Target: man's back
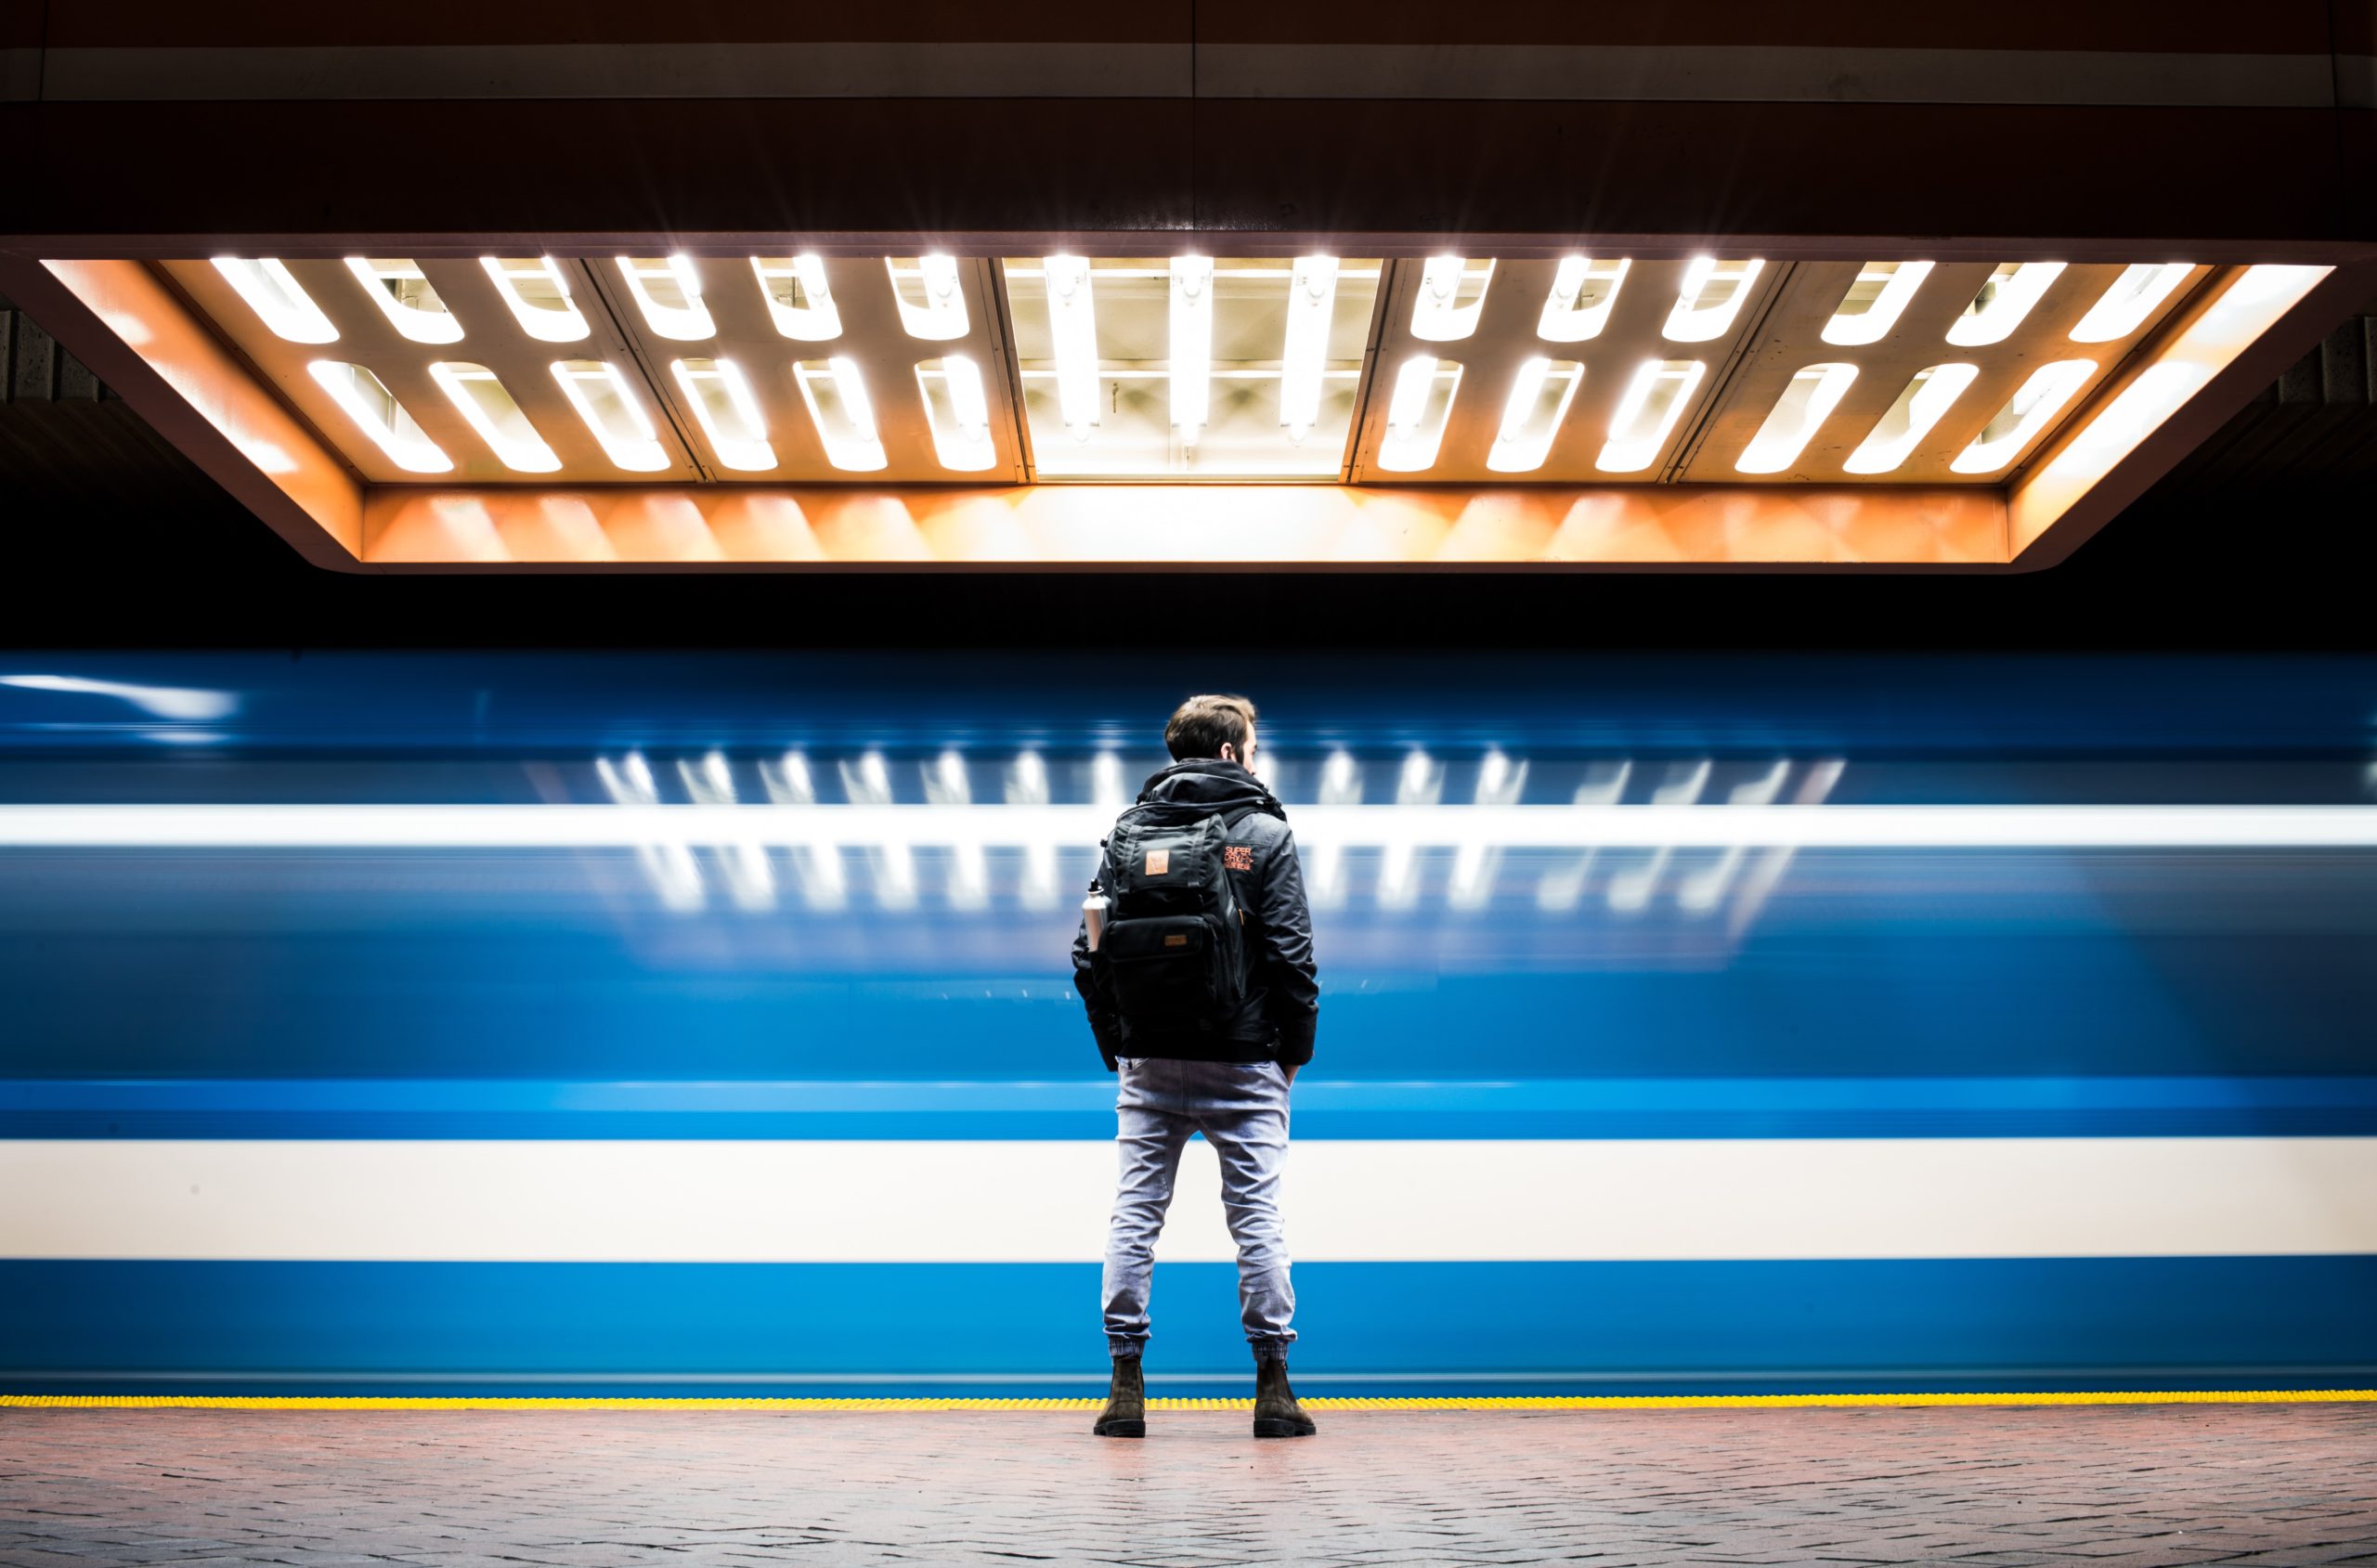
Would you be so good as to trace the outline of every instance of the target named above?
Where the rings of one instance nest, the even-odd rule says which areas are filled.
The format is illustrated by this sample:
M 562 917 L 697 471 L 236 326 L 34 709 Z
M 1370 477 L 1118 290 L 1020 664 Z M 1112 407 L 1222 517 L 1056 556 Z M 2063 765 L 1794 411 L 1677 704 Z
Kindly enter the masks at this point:
M 1247 960 L 1242 995 L 1232 1017 L 1221 1022 L 1133 1016 L 1119 1008 L 1106 966 L 1091 950 L 1085 918 L 1072 949 L 1075 977 L 1102 1053 L 1110 1061 L 1124 1056 L 1226 1061 L 1272 1060 L 1299 1066 L 1311 1058 L 1318 996 L 1310 919 L 1297 853 L 1283 807 L 1245 768 L 1233 761 L 1194 758 L 1174 763 L 1149 778 L 1134 809 L 1153 808 L 1168 820 L 1187 822 L 1207 815 L 1240 813 L 1226 838 L 1222 862 L 1244 925 L 1240 934 Z
M 1243 696 L 1192 696 L 1173 716 L 1164 735 L 1175 763 L 1154 774 L 1102 847 L 1101 873 L 1072 948 L 1075 975 L 1101 1055 L 1118 1076 L 1119 1180 L 1101 1284 L 1103 1322 L 1114 1367 L 1108 1403 L 1092 1428 L 1099 1436 L 1143 1437 L 1146 1424 L 1141 1360 L 1150 1329 L 1153 1250 L 1170 1203 L 1182 1149 L 1201 1133 L 1220 1160 L 1225 1214 L 1238 1247 L 1241 1319 L 1257 1367 L 1255 1437 L 1311 1436 L 1316 1425 L 1297 1402 L 1285 1372 L 1295 1306 L 1279 1205 L 1292 1079 L 1312 1055 L 1318 996 L 1309 913 L 1286 811 L 1254 774 L 1256 710 Z M 1089 910 L 1102 895 L 1115 895 L 1114 919 L 1093 943 Z

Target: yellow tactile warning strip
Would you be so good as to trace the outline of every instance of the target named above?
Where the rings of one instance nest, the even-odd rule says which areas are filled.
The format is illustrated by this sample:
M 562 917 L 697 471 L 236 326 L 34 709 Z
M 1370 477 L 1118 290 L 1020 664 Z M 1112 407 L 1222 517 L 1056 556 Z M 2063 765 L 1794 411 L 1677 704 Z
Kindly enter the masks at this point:
M 705 1410 L 741 1409 L 903 1413 L 991 1410 L 1091 1411 L 1103 1407 L 1099 1398 L 894 1397 L 456 1396 L 83 1395 L 78 1394 L 0 1394 L 0 1408 L 172 1408 L 244 1410 Z M 1765 1395 L 1312 1396 L 1302 1402 L 1312 1409 L 1354 1411 L 1720 1409 L 2204 1404 L 2377 1403 L 2377 1389 L 2327 1390 L 2023 1392 L 1776 1394 Z M 1244 1411 L 1252 1408 L 1251 1398 L 1157 1398 L 1146 1401 L 1152 1411 Z

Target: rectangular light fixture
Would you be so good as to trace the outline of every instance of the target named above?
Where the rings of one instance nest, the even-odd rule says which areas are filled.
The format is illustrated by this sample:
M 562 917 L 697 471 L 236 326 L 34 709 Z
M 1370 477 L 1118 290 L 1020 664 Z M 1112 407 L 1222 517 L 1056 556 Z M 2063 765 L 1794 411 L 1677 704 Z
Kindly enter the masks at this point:
M 888 458 L 880 440 L 862 370 L 855 360 L 844 355 L 823 360 L 805 360 L 795 365 L 796 381 L 829 460 L 838 469 L 851 472 L 875 472 L 887 466 Z
M 1456 255 L 1437 255 L 1426 259 L 1411 319 L 1410 335 L 1422 342 L 1456 342 L 1469 337 L 1476 329 L 1496 264 L 1491 258 L 1478 264 Z
M 538 341 L 547 343 L 576 343 L 589 336 L 588 323 L 573 301 L 565 273 L 551 257 L 513 259 L 483 256 L 480 263 L 523 330 Z
M 670 370 L 721 465 L 739 472 L 767 472 L 778 467 L 777 455 L 768 440 L 765 420 L 741 367 L 729 358 L 679 358 L 671 362 Z
M 395 464 L 411 473 L 441 473 L 452 471 L 450 458 L 421 428 L 375 373 L 361 365 L 317 359 L 307 364 L 308 372 L 348 417 Z
M 214 259 L 214 267 L 276 335 L 290 343 L 318 344 L 338 341 L 337 329 L 279 260 L 219 256 Z
M 562 466 L 559 460 L 490 368 L 469 362 L 438 362 L 430 366 L 430 375 L 457 411 L 510 471 L 527 473 L 553 473 Z
M 1567 256 L 1559 261 L 1552 286 L 1538 325 L 1538 335 L 1549 343 L 1577 343 L 1596 338 L 1606 325 L 1631 262 L 1626 258 L 1598 261 L 1583 256 Z
M 2016 330 L 2067 266 L 2060 262 L 2002 264 L 1993 273 L 1946 334 L 1946 343 L 1960 347 L 1987 346 L 2003 341 Z
M 716 328 L 702 297 L 702 283 L 693 260 L 681 253 L 662 258 L 616 257 L 616 264 L 631 295 L 653 332 L 670 341 L 704 342 L 715 335 Z
M 1583 379 L 1584 366 L 1577 361 L 1553 361 L 1544 356 L 1531 356 L 1523 362 L 1514 377 L 1497 438 L 1488 453 L 1487 467 L 1495 472 L 1519 473 L 1534 472 L 1544 463 Z
M 1604 473 L 1638 473 L 1655 464 L 1706 371 L 1700 361 L 1649 360 L 1639 367 L 1621 397 L 1595 466 Z
M 408 258 L 347 257 L 345 265 L 398 332 L 411 342 L 442 345 L 460 341 L 464 333 L 461 323 L 448 309 L 417 264 Z
M 1087 258 L 1065 253 L 1044 258 L 1043 266 L 1060 419 L 1076 439 L 1085 439 L 1099 421 L 1100 377 L 1090 266 Z
M 968 330 L 968 318 L 958 265 L 954 256 L 936 253 L 908 260 L 888 257 L 885 261 L 903 330 L 911 337 L 925 341 L 948 341 L 965 338 Z
M 1422 355 L 1407 358 L 1399 369 L 1390 402 L 1385 434 L 1380 444 L 1377 462 L 1382 471 L 1408 473 L 1424 471 L 1434 465 L 1462 372 L 1461 363 Z
M 2072 359 L 2045 364 L 2025 380 L 1979 435 L 1954 460 L 1953 472 L 1976 474 L 1994 473 L 2011 464 L 2098 369 L 2095 360 Z
M 2137 331 L 2150 315 L 2193 272 L 2194 263 L 2133 265 L 2125 268 L 2071 331 L 2071 342 L 2091 343 L 2119 341 Z
M 1226 484 L 1190 551 L 1201 561 L 1608 562 L 2048 564 L 2120 507 L 2327 316 L 2367 292 L 2350 257 L 2215 331 L 2267 267 L 2090 249 L 2089 261 L 2038 261 L 2054 240 L 1970 262 L 1903 260 L 1867 240 L 1794 240 L 1792 261 L 1766 271 L 1746 236 L 1644 262 L 1539 235 L 1515 254 L 1435 255 L 1409 234 L 1387 259 L 1210 251 L 1202 239 L 1111 255 L 1053 235 L 1007 248 L 989 232 L 878 240 L 837 260 L 791 234 L 676 250 L 659 234 L 501 240 L 429 233 L 390 256 L 229 238 L 153 260 L 34 260 L 0 279 L 104 375 L 157 407 L 162 428 L 311 560 L 494 568 L 557 560 L 890 560 L 1151 561 L 1158 543 L 1082 525 L 1112 498 L 1064 487 L 1161 481 L 1132 505 L 1194 509 L 1198 485 Z M 1397 492 L 1406 482 L 1492 487 L 1492 520 L 1406 526 L 1412 505 L 1458 517 L 1448 491 Z M 917 532 L 839 527 L 858 488 L 910 509 Z M 1018 491 L 985 512 L 982 486 Z
M 558 385 L 584 424 L 617 467 L 629 472 L 659 472 L 670 466 L 668 454 L 658 440 L 654 424 L 617 367 L 597 359 L 555 361 L 549 367 Z
M 787 257 L 750 257 L 750 264 L 760 283 L 776 330 L 786 339 L 799 342 L 827 342 L 840 336 L 841 324 L 822 258 L 812 253 Z
M 1927 260 L 1898 262 L 1870 262 L 1863 265 L 1848 292 L 1821 332 L 1823 342 L 1839 346 L 1860 346 L 1878 342 L 1890 332 L 1935 264 Z
M 1857 377 L 1857 367 L 1847 363 L 1829 363 L 1805 367 L 1793 375 L 1758 432 L 1735 463 L 1736 472 L 1752 474 L 1781 473 L 1790 469 Z
M 1890 407 L 1843 464 L 1844 473 L 1873 474 L 1892 473 L 1904 464 L 1915 449 L 1980 373 L 1978 365 L 1950 362 L 1917 370 Z
M 917 363 L 916 371 L 939 462 L 949 471 L 968 473 L 985 471 L 994 466 L 997 453 L 991 431 L 989 406 L 979 368 L 969 356 L 951 356 Z
M 1171 421 L 1183 444 L 1193 446 L 1209 418 L 1214 321 L 1214 262 L 1209 256 L 1175 256 L 1170 263 L 1167 354 Z
M 1703 256 L 1690 262 L 1662 332 L 1669 342 L 1695 343 L 1717 340 L 1730 330 L 1764 264 L 1760 258 L 1721 260 Z

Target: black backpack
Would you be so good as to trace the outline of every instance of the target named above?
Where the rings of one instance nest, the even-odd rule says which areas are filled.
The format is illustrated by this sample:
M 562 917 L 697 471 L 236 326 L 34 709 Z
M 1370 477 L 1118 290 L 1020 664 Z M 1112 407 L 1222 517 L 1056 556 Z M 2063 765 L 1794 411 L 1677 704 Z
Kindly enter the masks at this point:
M 1261 807 L 1254 804 L 1180 821 L 1178 806 L 1153 802 L 1124 811 L 1107 840 L 1098 881 L 1111 902 L 1099 949 L 1126 1035 L 1181 1035 L 1231 1025 L 1247 996 L 1244 918 L 1227 876 L 1223 851 L 1230 832 Z

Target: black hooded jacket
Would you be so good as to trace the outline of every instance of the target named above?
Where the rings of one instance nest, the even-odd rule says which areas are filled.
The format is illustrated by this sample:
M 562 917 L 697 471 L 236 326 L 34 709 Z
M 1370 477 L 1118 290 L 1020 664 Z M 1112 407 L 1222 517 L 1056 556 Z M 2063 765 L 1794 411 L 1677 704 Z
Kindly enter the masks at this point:
M 1272 1060 L 1297 1066 L 1312 1059 L 1318 998 L 1311 924 L 1297 852 L 1280 804 L 1242 765 L 1205 758 L 1176 762 L 1150 777 L 1138 797 L 1139 803 L 1162 802 L 1197 809 L 1203 814 L 1253 805 L 1230 836 L 1231 846 L 1246 848 L 1244 867 L 1232 862 L 1227 871 L 1237 901 L 1249 918 L 1247 996 L 1235 1025 L 1224 1030 L 1157 1037 L 1133 1030 L 1119 1017 L 1100 970 L 1092 962 L 1085 922 L 1072 945 L 1073 973 L 1101 1054 L 1111 1069 L 1118 1056 L 1154 1056 L 1239 1062 Z

